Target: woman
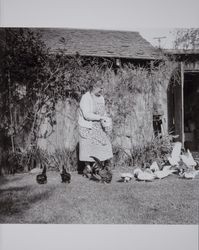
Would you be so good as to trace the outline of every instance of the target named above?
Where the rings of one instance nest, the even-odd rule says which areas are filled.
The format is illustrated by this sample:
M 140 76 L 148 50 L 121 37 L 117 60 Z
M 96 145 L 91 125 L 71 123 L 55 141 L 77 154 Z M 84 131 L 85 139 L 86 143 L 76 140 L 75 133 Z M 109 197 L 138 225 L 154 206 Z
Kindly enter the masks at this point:
M 95 161 L 89 157 L 92 156 L 96 157 L 101 161 L 105 161 L 110 159 L 113 157 L 112 148 L 109 137 L 101 125 L 101 121 L 107 117 L 104 98 L 102 95 L 103 90 L 101 82 L 98 81 L 95 85 L 93 82 L 89 88 L 89 91 L 84 94 L 81 99 L 80 103 L 78 123 L 79 125 L 79 160 L 84 161 L 86 166 L 86 170 L 91 171 L 90 163 Z

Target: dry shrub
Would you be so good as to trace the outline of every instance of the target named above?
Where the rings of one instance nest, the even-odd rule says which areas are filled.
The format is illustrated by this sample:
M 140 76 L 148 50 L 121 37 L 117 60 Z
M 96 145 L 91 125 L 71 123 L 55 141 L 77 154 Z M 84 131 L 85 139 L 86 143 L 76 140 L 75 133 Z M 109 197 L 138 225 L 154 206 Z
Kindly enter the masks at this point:
M 130 149 L 131 153 L 128 157 L 122 148 L 114 148 L 114 155 L 119 161 L 113 160 L 116 162 L 122 162 L 128 165 L 144 165 L 145 162 L 150 162 L 156 158 L 161 158 L 163 155 L 163 146 L 166 138 L 152 138 L 152 111 L 154 104 L 159 98 L 158 91 L 162 86 L 166 89 L 174 67 L 173 62 L 166 61 L 151 68 L 135 67 L 131 65 L 127 65 L 117 70 L 117 73 L 107 64 L 103 67 L 93 61 L 85 65 L 82 59 L 71 58 L 66 61 L 67 71 L 65 67 L 60 72 L 60 76 L 57 81 L 52 80 L 53 86 L 52 101 L 57 103 L 59 100 L 64 101 L 68 98 L 73 99 L 75 105 L 79 102 L 81 95 L 87 91 L 89 83 L 94 80 L 101 79 L 104 85 L 105 91 L 104 95 L 106 100 L 107 110 L 113 120 L 113 127 L 112 142 L 119 136 L 128 136 L 133 143 Z M 63 163 L 69 170 L 77 170 L 77 155 L 75 149 L 73 152 L 64 148 L 55 148 L 54 154 L 40 150 L 40 158 L 45 162 L 53 169 L 59 169 Z M 36 157 L 36 152 L 25 152 L 23 156 L 23 165 L 28 165 L 28 169 L 32 168 L 30 159 Z M 52 109 L 49 111 L 52 118 L 56 110 Z M 65 61 L 66 57 L 61 59 Z M 34 143 L 37 143 L 37 137 Z
M 144 168 L 148 167 L 154 161 L 155 161 L 160 164 L 167 161 L 167 155 L 171 153 L 172 149 L 172 136 L 168 134 L 168 135 L 153 137 L 152 140 L 141 145 L 133 146 L 130 151 L 126 151 L 120 147 L 116 146 L 114 149 L 114 156 L 115 160 L 114 161 L 117 166 L 138 166 Z
M 47 165 L 48 169 L 50 170 L 54 170 L 59 171 L 60 169 L 61 171 L 63 164 L 68 171 L 73 171 L 77 170 L 77 159 L 76 150 L 71 151 L 65 148 L 56 148 L 54 152 L 50 153 L 45 150 L 40 149 L 40 158 L 42 163 Z
M 167 141 L 165 137 L 159 138 L 153 138 L 152 116 L 153 108 L 158 101 L 159 97 L 159 89 L 163 87 L 166 89 L 172 73 L 175 66 L 173 62 L 166 61 L 151 68 L 137 67 L 131 65 L 127 65 L 117 70 L 116 74 L 111 67 L 101 67 L 95 63 L 84 66 L 81 64 L 84 62 L 80 61 L 74 61 L 69 71 L 65 73 L 65 87 L 68 93 L 71 91 L 76 97 L 78 102 L 83 92 L 84 93 L 88 90 L 88 86 L 91 81 L 97 81 L 97 79 L 101 79 L 105 89 L 104 94 L 108 113 L 113 118 L 113 127 L 112 142 L 119 136 L 128 137 L 132 143 L 130 150 L 131 154 L 127 156 L 120 144 L 118 147 L 114 146 L 114 161 L 117 166 L 118 161 L 126 165 L 143 165 L 147 162 L 149 163 L 154 159 L 158 158 L 162 159 L 164 154 L 164 146 Z M 64 149 L 55 149 L 54 154 L 50 156 L 53 160 L 53 165 L 59 167 L 62 162 L 73 169 L 77 168 L 76 154 Z

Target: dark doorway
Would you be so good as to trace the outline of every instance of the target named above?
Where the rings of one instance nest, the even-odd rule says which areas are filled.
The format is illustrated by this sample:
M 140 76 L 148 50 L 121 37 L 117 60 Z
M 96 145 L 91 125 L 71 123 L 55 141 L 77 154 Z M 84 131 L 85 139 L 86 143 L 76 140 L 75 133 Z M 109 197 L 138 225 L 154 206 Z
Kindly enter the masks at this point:
M 168 127 L 169 133 L 174 134 L 172 135 L 178 136 L 175 141 L 179 141 L 183 142 L 183 100 L 182 95 L 183 91 L 182 82 L 181 80 L 171 79 L 171 81 L 167 91 L 167 96 L 168 100 L 167 105 L 168 103 Z
M 185 147 L 186 147 L 192 150 L 199 150 L 199 72 L 196 73 L 186 72 L 184 74 L 184 131 Z

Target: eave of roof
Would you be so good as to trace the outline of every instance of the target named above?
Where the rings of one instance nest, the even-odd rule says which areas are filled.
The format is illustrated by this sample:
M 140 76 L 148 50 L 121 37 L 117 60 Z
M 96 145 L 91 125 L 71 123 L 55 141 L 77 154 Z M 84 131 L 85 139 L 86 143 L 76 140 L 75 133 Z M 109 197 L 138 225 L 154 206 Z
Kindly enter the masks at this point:
M 164 52 L 165 54 L 172 55 L 199 55 L 199 49 L 193 49 L 195 50 L 187 49 L 189 50 L 175 49 L 165 49 Z
M 74 55 L 78 53 L 79 55 L 84 56 L 115 58 L 137 59 L 142 60 L 158 60 L 162 58 L 157 49 L 156 49 L 137 32 L 123 31 L 99 30 L 73 29 L 54 28 L 52 29 L 43 28 L 38 30 L 42 33 L 42 38 L 49 48 L 51 53 L 56 53 L 62 49 L 66 55 Z M 61 43 L 60 39 L 64 40 Z

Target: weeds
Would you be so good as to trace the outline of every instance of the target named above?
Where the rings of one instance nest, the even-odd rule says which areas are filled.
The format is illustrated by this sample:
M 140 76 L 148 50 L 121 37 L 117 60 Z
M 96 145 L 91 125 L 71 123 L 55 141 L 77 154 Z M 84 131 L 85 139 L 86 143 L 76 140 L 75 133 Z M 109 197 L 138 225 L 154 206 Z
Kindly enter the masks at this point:
M 75 150 L 71 151 L 64 148 L 62 149 L 56 149 L 55 152 L 50 154 L 49 156 L 50 162 L 50 166 L 55 169 L 60 170 L 63 164 L 65 166 L 66 170 L 70 171 L 69 172 L 77 170 L 77 157 L 76 152 Z
M 66 150 L 63 145 L 63 141 L 59 140 L 52 152 L 48 152 L 48 144 L 45 151 L 40 149 L 39 138 L 47 139 L 57 140 L 51 135 L 56 133 L 57 138 L 60 138 L 60 130 L 65 134 L 62 138 L 69 140 L 77 137 L 76 120 L 72 119 L 77 116 L 77 108 L 69 109 L 63 114 L 57 109 L 59 102 L 65 102 L 69 106 L 66 100 L 71 100 L 71 106 L 77 107 L 82 94 L 86 92 L 90 83 L 99 79 L 101 80 L 104 86 L 104 95 L 106 102 L 107 112 L 113 121 L 113 132 L 111 136 L 112 141 L 116 140 L 119 136 L 128 137 L 131 144 L 129 155 L 124 149 L 126 145 L 119 145 L 119 148 L 114 148 L 114 154 L 116 158 L 115 163 L 121 162 L 121 164 L 130 165 L 150 163 L 155 158 L 162 159 L 166 145 L 165 138 L 151 138 L 153 133 L 152 116 L 153 107 L 158 105 L 163 99 L 160 93 L 163 87 L 165 95 L 174 67 L 176 67 L 175 63 L 166 59 L 166 57 L 164 62 L 159 62 L 150 67 L 142 67 L 130 64 L 124 65 L 115 72 L 110 62 L 104 59 L 98 62 L 94 59 L 87 60 L 80 56 L 68 57 L 64 56 L 64 53 L 60 55 L 55 55 L 51 58 L 41 43 L 41 49 L 47 58 L 46 61 L 39 70 L 41 77 L 38 78 L 38 71 L 30 73 L 37 78 L 35 81 L 30 83 L 30 88 L 21 100 L 19 107 L 15 105 L 18 101 L 12 104 L 13 110 L 9 109 L 12 117 L 10 122 L 8 118 L 8 127 L 18 126 L 21 132 L 19 134 L 17 127 L 14 128 L 15 133 L 7 136 L 13 140 L 12 150 L 16 152 L 10 156 L 12 160 L 9 164 L 18 171 L 28 171 L 40 164 L 47 164 L 49 168 L 56 169 L 60 169 L 60 165 L 64 165 L 67 169 L 72 171 L 77 169 L 77 155 L 76 150 Z M 47 120 L 46 124 L 50 131 L 48 135 L 47 130 L 40 136 L 40 127 L 45 120 Z M 17 152 L 16 147 L 19 143 L 23 149 L 25 145 L 29 144 L 28 149 Z M 66 128 L 63 121 L 69 112 L 73 113 L 71 120 L 67 119 Z M 15 86 L 16 78 L 8 78 L 11 85 Z M 20 119 L 13 121 L 15 112 Z M 17 168 L 12 162 L 18 163 Z M 27 105 L 27 111 L 23 108 Z M 28 79 L 33 78 L 28 75 Z M 17 90 L 12 92 L 16 94 Z M 27 119 L 29 123 L 24 122 Z M 25 137 L 21 140 L 22 135 Z M 58 117 L 61 117 L 59 122 Z
M 154 160 L 160 164 L 167 161 L 167 156 L 172 150 L 172 136 L 170 135 L 164 135 L 166 136 L 161 136 L 153 137 L 151 141 L 147 142 L 146 142 L 142 145 L 133 146 L 130 150 L 126 151 L 120 147 L 116 146 L 114 149 L 114 153 L 115 161 L 119 165 L 124 165 L 133 167 L 134 166 L 139 166 L 143 168 L 144 168 L 148 167 Z

